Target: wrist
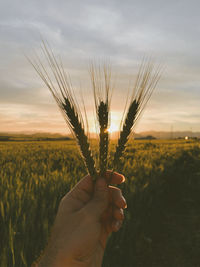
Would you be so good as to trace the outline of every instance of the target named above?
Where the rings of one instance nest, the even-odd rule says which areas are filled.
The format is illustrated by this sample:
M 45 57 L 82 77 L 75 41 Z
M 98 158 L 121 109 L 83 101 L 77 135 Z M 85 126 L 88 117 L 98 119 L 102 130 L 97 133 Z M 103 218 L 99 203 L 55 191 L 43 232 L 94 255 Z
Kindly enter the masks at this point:
M 37 265 L 33 266 L 36 267 L 61 267 L 72 266 L 67 262 L 69 261 L 66 253 L 65 252 L 65 257 L 63 257 L 62 256 L 59 249 L 56 248 L 56 246 L 53 246 L 51 245 L 49 243 L 44 252 L 40 257 L 38 261 Z M 64 260 L 62 259 L 64 258 Z
M 40 257 L 40 258 L 39 262 L 31 267 L 101 267 L 102 265 L 102 256 L 97 254 L 92 257 L 92 259 L 76 260 L 78 259 L 69 258 L 65 256 L 60 255 L 56 255 L 55 252 L 51 252 L 51 254 L 49 251 Z

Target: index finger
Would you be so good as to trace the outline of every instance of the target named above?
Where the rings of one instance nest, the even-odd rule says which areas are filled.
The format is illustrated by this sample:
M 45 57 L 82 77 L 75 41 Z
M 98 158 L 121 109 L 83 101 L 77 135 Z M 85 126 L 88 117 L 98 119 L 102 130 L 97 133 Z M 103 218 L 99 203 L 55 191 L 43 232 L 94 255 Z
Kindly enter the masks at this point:
M 107 172 L 106 170 L 105 177 L 106 179 L 109 184 L 120 184 L 124 182 L 125 181 L 125 177 L 123 175 L 116 172 L 111 171 L 113 170 L 108 170 Z
M 85 191 L 86 192 L 90 194 L 92 193 L 94 188 L 94 184 L 92 179 L 90 175 L 87 175 L 79 181 L 75 186 L 75 188 L 78 188 Z M 114 172 L 110 170 L 108 170 L 107 172 L 106 170 L 105 176 L 104 178 L 111 184 L 120 184 L 124 182 L 125 181 L 125 177 L 123 175 L 116 172 Z

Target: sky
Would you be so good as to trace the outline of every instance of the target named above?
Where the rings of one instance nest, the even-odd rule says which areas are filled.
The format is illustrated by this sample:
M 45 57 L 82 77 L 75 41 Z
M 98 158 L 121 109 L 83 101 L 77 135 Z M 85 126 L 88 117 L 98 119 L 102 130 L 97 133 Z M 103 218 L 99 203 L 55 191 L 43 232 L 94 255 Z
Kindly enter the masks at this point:
M 142 0 L 138 1 L 132 0 L 102 0 L 98 1 L 92 0 L 68 0 L 51 1 L 38 0 L 20 1 L 0 0 L 0 132 L 46 132 L 67 133 L 65 122 L 50 93 L 26 58 L 25 54 L 31 58 L 36 53 L 41 56 L 41 37 L 48 41 L 55 55 L 61 58 L 65 69 L 70 74 L 76 96 L 80 96 L 80 87 L 83 95 L 91 131 L 95 130 L 94 107 L 88 67 L 91 60 L 110 62 L 114 79 L 115 89 L 113 95 L 111 107 L 111 124 L 113 128 L 118 125 L 123 112 L 129 85 L 133 83 L 143 57 L 153 57 L 155 62 L 164 66 L 162 77 L 139 122 L 136 129 L 137 132 L 154 130 L 159 131 L 171 131 L 172 127 L 174 131 L 183 131 L 187 130 L 200 131 L 200 18 L 199 14 L 200 4 L 198 0 L 167 1 L 157 0 Z

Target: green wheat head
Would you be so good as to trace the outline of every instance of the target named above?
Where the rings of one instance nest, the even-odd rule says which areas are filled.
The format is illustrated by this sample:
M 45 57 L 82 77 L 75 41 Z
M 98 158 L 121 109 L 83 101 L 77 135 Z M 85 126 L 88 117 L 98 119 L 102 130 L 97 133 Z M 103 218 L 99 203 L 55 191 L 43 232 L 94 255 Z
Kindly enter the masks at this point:
M 101 101 L 98 107 L 98 117 L 100 129 L 100 133 L 99 152 L 100 170 L 100 175 L 104 175 L 106 170 L 107 170 L 108 152 L 108 143 L 109 139 L 108 132 L 108 105 L 102 101 Z
M 90 70 L 91 79 L 92 83 L 93 90 L 95 103 L 97 119 L 99 123 L 99 171 L 101 176 L 103 176 L 107 170 L 108 160 L 109 135 L 108 129 L 109 127 L 109 120 L 111 93 L 111 73 L 110 68 L 107 64 L 102 67 L 97 67 L 92 64 Z
M 121 125 L 123 125 L 120 134 L 114 155 L 113 164 L 113 169 L 117 169 L 124 151 L 129 138 L 140 116 L 143 111 L 155 88 L 160 78 L 160 68 L 155 69 L 153 64 L 150 62 L 146 62 L 144 61 L 141 65 L 140 69 L 137 75 L 135 84 L 133 88 L 132 94 L 128 109 L 124 119 L 122 117 Z
M 51 74 L 47 72 L 47 71 L 43 64 L 37 56 L 35 61 L 28 59 L 36 71 L 49 89 L 57 103 L 60 109 L 71 132 L 76 139 L 80 149 L 83 158 L 88 171 L 92 178 L 95 180 L 97 176 L 97 172 L 95 166 L 95 162 L 92 155 L 89 143 L 88 138 L 85 132 L 84 122 L 78 105 L 74 96 L 73 95 L 73 89 L 69 78 L 63 68 L 62 63 L 58 64 L 57 60 L 55 58 L 53 52 L 47 46 L 43 41 L 42 50 L 49 65 L 51 72 Z M 50 77 L 53 73 L 54 81 Z

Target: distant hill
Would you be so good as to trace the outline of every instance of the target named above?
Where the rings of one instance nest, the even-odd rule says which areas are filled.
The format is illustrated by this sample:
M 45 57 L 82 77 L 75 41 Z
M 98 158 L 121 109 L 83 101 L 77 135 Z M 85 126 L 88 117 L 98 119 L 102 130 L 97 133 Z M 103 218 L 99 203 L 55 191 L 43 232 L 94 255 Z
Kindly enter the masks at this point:
M 20 132 L 22 133 L 17 133 L 13 132 L 13 133 L 0 132 L 0 141 L 38 141 L 47 140 L 51 141 L 62 140 L 69 140 L 73 139 L 73 135 L 63 135 L 59 133 L 35 133 L 31 132 L 27 133 Z M 134 134 L 134 138 L 139 139 L 151 139 L 155 138 L 158 139 L 162 139 L 183 138 L 187 136 L 190 138 L 194 138 L 195 137 L 200 138 L 200 132 L 182 131 L 171 132 L 163 131 L 146 131 L 144 132 L 136 133 Z M 115 132 L 111 134 L 111 138 L 113 139 L 117 139 L 119 134 L 118 132 Z M 96 138 L 97 134 L 91 134 L 90 137 L 92 138 Z
M 191 138 L 198 137 L 196 138 L 200 138 L 200 132 L 182 131 L 171 132 L 163 131 L 145 131 L 143 132 L 135 132 L 133 136 L 134 136 L 135 139 L 154 139 L 152 138 L 161 139 L 171 139 L 184 138 L 187 136 Z M 118 138 L 119 134 L 118 132 L 114 132 L 111 134 L 111 138 L 116 139 Z
M 71 136 L 67 136 L 57 133 L 34 133 L 30 134 L 26 133 L 12 133 L 0 132 L 0 141 L 46 141 L 44 140 L 48 141 L 65 140 L 69 140 L 73 138 Z
M 147 132 L 143 132 L 137 133 L 133 136 L 138 137 L 152 136 L 158 139 L 165 139 L 180 138 L 178 137 L 183 138 L 187 136 L 191 138 L 195 137 L 200 138 L 200 132 L 184 131 L 166 132 L 168 131 L 145 131 Z

